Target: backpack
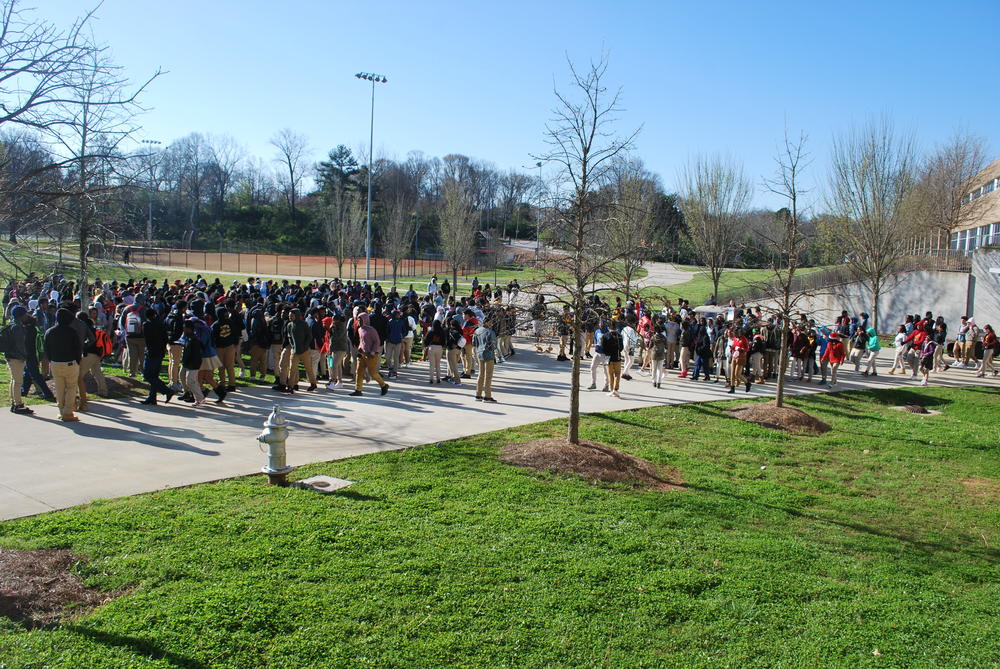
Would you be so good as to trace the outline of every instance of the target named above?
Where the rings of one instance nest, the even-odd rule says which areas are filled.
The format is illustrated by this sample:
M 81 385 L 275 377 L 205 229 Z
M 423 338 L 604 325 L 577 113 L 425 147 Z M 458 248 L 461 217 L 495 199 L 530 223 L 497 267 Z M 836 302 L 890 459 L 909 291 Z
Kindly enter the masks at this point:
M 127 312 L 125 320 L 125 332 L 126 336 L 138 337 L 143 335 L 142 321 L 138 312 L 133 310 Z
M 112 354 L 113 352 L 113 343 L 111 338 L 105 330 L 101 329 L 96 329 L 95 346 L 98 351 L 98 355 L 103 358 Z

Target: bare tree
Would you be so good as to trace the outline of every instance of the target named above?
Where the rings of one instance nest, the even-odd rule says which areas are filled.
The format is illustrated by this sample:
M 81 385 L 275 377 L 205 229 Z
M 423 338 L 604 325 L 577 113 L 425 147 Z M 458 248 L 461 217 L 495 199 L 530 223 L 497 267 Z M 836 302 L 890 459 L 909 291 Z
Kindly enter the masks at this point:
M 609 93 L 604 80 L 608 65 L 606 56 L 591 62 L 586 70 L 580 72 L 570 63 L 570 93 L 555 91 L 557 103 L 545 132 L 546 151 L 534 159 L 558 166 L 556 215 L 552 221 L 553 235 L 563 246 L 565 253 L 547 255 L 538 261 L 545 271 L 545 281 L 554 288 L 555 298 L 572 306 L 574 316 L 572 336 L 579 341 L 582 324 L 581 317 L 587 303 L 587 287 L 599 278 L 606 276 L 615 258 L 601 242 L 600 231 L 604 223 L 596 191 L 606 181 L 614 160 L 630 150 L 638 129 L 623 137 L 616 136 L 613 130 L 620 107 L 621 89 Z M 571 444 L 579 444 L 580 347 L 575 347 L 572 362 L 570 405 L 567 439 Z
M 285 196 L 289 209 L 291 223 L 295 225 L 297 199 L 305 173 L 305 167 L 309 149 L 307 137 L 285 128 L 272 138 L 270 143 L 279 151 L 276 160 L 282 164 L 285 172 L 283 179 L 285 190 Z
M 833 148 L 829 209 L 837 217 L 840 233 L 838 237 L 855 269 L 871 292 L 873 324 L 878 329 L 880 300 L 887 282 L 895 272 L 917 228 L 905 215 L 905 204 L 914 182 L 915 154 L 912 136 L 898 136 L 890 119 L 884 117 L 855 128 L 834 139 Z
M 688 237 L 700 262 L 706 267 L 713 286 L 713 297 L 717 299 L 719 295 L 719 282 L 724 269 L 734 262 L 739 253 L 743 217 L 747 212 L 753 192 L 752 182 L 745 176 L 742 165 L 733 159 L 718 156 L 706 157 L 702 156 L 689 161 L 682 174 L 683 191 L 682 195 L 684 216 L 687 226 Z
M 211 205 L 216 217 L 221 217 L 224 209 L 226 200 L 234 186 L 246 157 L 246 151 L 235 139 L 228 135 L 210 137 L 208 149 L 211 160 L 207 170 L 208 184 L 211 194 Z
M 357 192 L 340 189 L 335 189 L 330 192 L 329 199 L 323 204 L 322 224 L 328 250 L 335 258 L 338 268 L 338 276 L 343 277 L 343 266 L 348 259 L 353 260 L 362 252 L 365 233 L 366 212 L 363 199 Z
M 918 221 L 932 247 L 937 251 L 949 247 L 949 236 L 956 227 L 979 221 L 986 212 L 981 200 L 970 200 L 966 197 L 974 185 L 972 181 L 985 166 L 987 159 L 984 139 L 970 134 L 956 133 L 947 143 L 939 147 L 927 157 L 919 168 L 915 184 L 907 204 L 908 214 Z
M 392 267 L 392 285 L 396 283 L 399 265 L 410 252 L 412 248 L 417 229 L 417 215 L 415 210 L 416 202 L 402 193 L 396 193 L 386 207 L 386 213 L 381 235 L 385 253 Z
M 439 235 L 442 251 L 451 269 L 454 288 L 457 294 L 457 275 L 459 267 L 469 267 L 473 262 L 476 249 L 476 234 L 475 211 L 472 204 L 472 197 L 466 185 L 450 176 L 443 180 L 439 217 L 440 226 Z
M 795 290 L 795 276 L 809 241 L 804 231 L 802 220 L 804 209 L 802 199 L 806 192 L 802 186 L 802 173 L 810 161 L 805 149 L 807 137 L 802 131 L 795 140 L 790 138 L 786 129 L 783 144 L 775 158 L 776 172 L 772 178 L 764 180 L 765 189 L 786 200 L 786 207 L 779 210 L 775 215 L 775 224 L 769 231 L 760 233 L 773 252 L 770 256 L 768 277 L 758 285 L 776 308 L 781 321 L 780 347 L 775 395 L 775 402 L 778 407 L 783 406 L 785 383 L 789 352 L 790 321 L 797 304 L 807 295 L 803 292 Z
M 633 159 L 615 161 L 608 193 L 610 210 L 607 219 L 606 231 L 608 247 L 611 253 L 620 259 L 612 267 L 614 278 L 627 299 L 631 297 L 638 273 L 645 263 L 651 250 L 651 243 L 653 235 L 653 214 L 656 198 L 660 191 L 654 176 L 643 167 L 641 160 Z

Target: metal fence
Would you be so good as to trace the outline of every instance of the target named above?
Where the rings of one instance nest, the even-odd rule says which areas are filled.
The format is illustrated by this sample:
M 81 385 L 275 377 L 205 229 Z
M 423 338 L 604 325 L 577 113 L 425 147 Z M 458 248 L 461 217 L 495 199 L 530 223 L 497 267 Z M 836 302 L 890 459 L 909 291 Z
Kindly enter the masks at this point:
M 364 279 L 366 262 L 364 257 L 347 259 L 340 266 L 336 258 L 320 255 L 297 255 L 227 252 L 119 245 L 108 248 L 108 259 L 128 264 L 174 268 L 205 273 L 215 272 L 268 277 L 283 277 Z M 398 266 L 397 279 L 428 276 L 433 274 L 450 275 L 451 267 L 443 259 L 425 258 L 403 259 Z M 374 281 L 391 280 L 393 268 L 388 259 L 374 256 L 371 260 L 371 274 Z M 476 268 L 460 269 L 459 274 L 471 273 Z

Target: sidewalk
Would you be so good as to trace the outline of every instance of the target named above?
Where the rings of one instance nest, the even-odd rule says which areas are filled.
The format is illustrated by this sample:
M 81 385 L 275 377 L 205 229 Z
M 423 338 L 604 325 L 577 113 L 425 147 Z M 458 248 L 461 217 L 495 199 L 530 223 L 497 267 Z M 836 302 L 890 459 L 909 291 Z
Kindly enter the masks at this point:
M 275 393 L 266 386 L 242 389 L 222 406 L 212 404 L 197 410 L 180 401 L 148 408 L 134 399 L 93 402 L 79 423 L 59 423 L 55 406 L 38 406 L 32 418 L 0 412 L 0 429 L 5 436 L 0 451 L 0 521 L 78 505 L 97 499 L 129 495 L 259 472 L 266 459 L 255 439 L 273 405 L 279 405 L 289 422 L 288 461 L 293 465 L 334 460 L 362 454 L 405 448 L 565 416 L 567 412 L 570 363 L 557 363 L 552 355 L 541 355 L 522 346 L 516 356 L 496 368 L 494 380 L 495 405 L 474 402 L 475 380 L 466 380 L 462 386 L 428 385 L 426 363 L 402 370 L 387 396 L 380 397 L 376 386 L 368 385 L 362 398 L 349 397 L 350 388 L 335 392 L 298 393 L 291 397 Z M 773 383 L 730 396 L 721 384 L 688 381 L 671 372 L 660 390 L 652 389 L 649 378 L 633 371 L 633 381 L 623 381 L 620 401 L 598 391 L 581 391 L 581 409 L 588 413 L 659 405 L 772 396 Z M 849 390 L 867 387 L 899 388 L 915 386 L 919 382 L 898 376 L 863 377 L 846 371 L 836 390 Z M 998 379 L 976 379 L 972 370 L 954 370 L 931 376 L 935 386 L 982 385 L 1000 387 Z M 792 382 L 788 386 L 788 394 L 815 393 L 826 389 Z M 589 366 L 580 380 L 584 389 L 590 382 Z M 328 470 L 335 476 L 336 464 Z

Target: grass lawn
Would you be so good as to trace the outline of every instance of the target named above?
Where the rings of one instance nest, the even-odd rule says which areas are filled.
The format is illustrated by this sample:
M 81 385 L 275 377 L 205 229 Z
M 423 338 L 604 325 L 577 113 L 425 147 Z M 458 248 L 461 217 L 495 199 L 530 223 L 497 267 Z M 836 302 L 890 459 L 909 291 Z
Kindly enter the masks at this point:
M 306 467 L 295 475 L 333 474 L 357 483 L 332 496 L 267 486 L 258 476 L 132 497 L 0 524 L 0 544 L 17 548 L 66 547 L 90 559 L 77 568 L 88 584 L 126 594 L 83 617 L 34 631 L 0 618 L 0 667 L 337 667 L 374 666 L 995 667 L 1000 657 L 1000 490 L 995 389 L 929 389 L 821 394 L 793 400 L 835 428 L 823 437 L 795 437 L 727 419 L 724 402 L 587 416 L 582 434 L 681 471 L 689 489 L 682 492 L 647 492 L 520 470 L 498 463 L 497 452 L 507 442 L 561 433 L 565 423 L 554 421 L 445 443 Z M 914 400 L 943 413 L 920 417 L 890 408 Z
M 686 282 L 666 287 L 650 286 L 642 288 L 641 293 L 644 299 L 662 303 L 663 298 L 668 298 L 675 302 L 679 298 L 687 299 L 693 306 L 702 305 L 713 293 L 713 285 L 710 277 L 702 268 L 687 266 L 675 266 L 679 269 L 693 273 L 692 278 Z M 733 294 L 738 298 L 744 293 L 747 287 L 768 279 L 772 276 L 770 270 L 729 270 L 721 273 L 719 289 L 719 303 L 724 305 Z M 613 298 L 621 294 L 614 291 L 598 291 L 602 296 Z M 824 268 L 799 268 L 798 274 L 807 274 Z

